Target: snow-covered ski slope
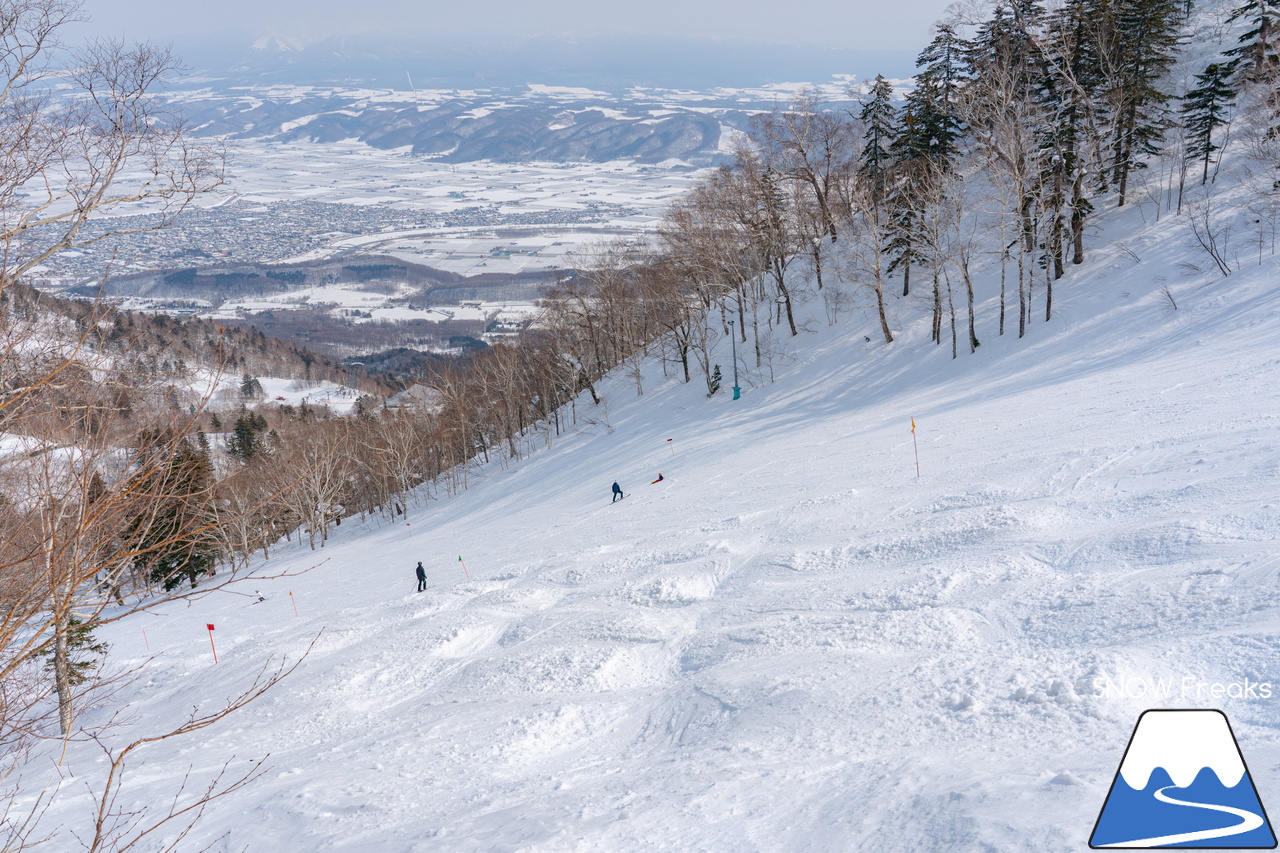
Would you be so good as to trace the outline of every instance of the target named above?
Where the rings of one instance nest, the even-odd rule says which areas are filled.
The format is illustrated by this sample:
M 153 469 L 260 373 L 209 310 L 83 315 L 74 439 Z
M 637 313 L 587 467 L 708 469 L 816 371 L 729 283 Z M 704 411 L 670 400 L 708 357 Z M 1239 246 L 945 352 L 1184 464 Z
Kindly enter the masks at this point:
M 1056 286 L 1054 321 L 1044 324 L 1040 289 L 1028 337 L 996 336 L 993 308 L 982 305 L 979 351 L 956 358 L 928 341 L 927 301 L 893 300 L 898 343 L 880 344 L 869 317 L 827 326 L 818 305 L 774 384 L 757 384 L 733 402 L 728 340 L 719 345 L 726 390 L 713 398 L 650 367 L 641 398 L 626 375 L 604 383 L 607 413 L 579 400 L 577 432 L 513 465 L 482 468 L 465 494 L 427 502 L 393 525 L 345 521 L 323 551 L 283 547 L 262 571 L 315 569 L 289 579 L 244 583 L 268 600 L 223 594 L 102 629 L 118 666 L 140 666 L 141 678 L 128 694 L 135 732 L 150 731 L 238 692 L 271 654 L 297 654 L 324 629 L 302 669 L 262 699 L 200 738 L 157 746 L 130 775 L 123 803 L 155 803 L 173 792 L 190 765 L 200 775 L 270 753 L 268 777 L 214 806 L 181 850 L 219 837 L 215 851 L 896 851 L 1083 850 L 1139 712 L 1148 707 L 1217 707 L 1228 713 L 1264 804 L 1280 811 L 1280 398 L 1280 258 L 1240 243 L 1240 270 L 1224 279 L 1190 247 L 1180 219 L 1145 225 L 1134 208 L 1106 214 L 1108 239 Z M 66 760 L 76 778 L 92 779 L 104 762 L 98 746 L 78 744 Z M 49 819 L 77 826 L 86 804 L 68 783 Z M 1245 682 L 1270 684 L 1269 697 L 1213 698 L 1214 684 L 1236 694 Z M 415 595 L 414 563 L 427 564 L 431 589 Z M 917 420 L 921 477 L 916 477 L 910 418 Z M 211 659 L 206 623 L 215 623 L 220 663 Z M 614 479 L 629 497 L 610 505 Z

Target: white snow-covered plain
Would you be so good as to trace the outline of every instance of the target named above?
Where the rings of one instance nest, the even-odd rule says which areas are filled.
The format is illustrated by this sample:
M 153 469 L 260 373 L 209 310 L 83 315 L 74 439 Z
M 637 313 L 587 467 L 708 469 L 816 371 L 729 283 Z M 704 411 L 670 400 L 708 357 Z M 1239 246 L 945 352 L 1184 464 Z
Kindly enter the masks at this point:
M 263 390 L 264 399 L 269 402 L 287 405 L 325 405 L 339 414 L 350 414 L 354 409 L 359 393 L 356 389 L 326 380 L 312 381 L 286 380 L 272 377 L 264 377 L 258 380 Z M 225 386 L 238 391 L 239 381 L 233 379 L 226 381 Z
M 389 203 L 398 208 L 450 212 L 480 205 L 515 205 L 524 210 L 581 210 L 594 200 L 636 206 L 654 214 L 694 183 L 697 171 L 618 161 L 603 163 L 497 163 L 485 161 L 451 164 L 409 155 L 409 149 L 378 150 L 355 140 L 322 144 L 310 142 L 288 143 L 238 140 L 231 154 L 231 187 L 241 197 L 251 201 L 313 200 L 357 204 Z
M 527 301 L 479 302 L 479 306 L 446 305 L 438 307 L 395 305 L 387 304 L 411 292 L 406 285 L 393 294 L 358 289 L 358 285 L 327 285 L 280 294 L 274 294 L 253 299 L 228 300 L 217 309 L 209 308 L 198 313 L 205 319 L 236 319 L 279 308 L 306 305 L 328 308 L 331 315 L 348 319 L 354 323 L 401 320 L 427 320 L 437 322 L 453 320 L 520 322 L 537 315 L 537 304 Z M 150 307 L 150 301 L 143 298 L 121 300 L 123 308 L 136 310 L 140 307 Z M 359 312 L 362 316 L 351 316 L 352 312 Z
M 272 851 L 1063 851 L 1084 849 L 1139 712 L 1150 707 L 1222 708 L 1229 717 L 1263 803 L 1280 809 L 1280 402 L 1280 261 L 1240 242 L 1236 271 L 1226 279 L 1190 247 L 1181 218 L 1148 225 L 1134 206 L 1105 214 L 1107 239 L 1056 285 L 1054 320 L 1045 324 L 1040 291 L 1028 337 L 1016 339 L 1016 303 L 1004 337 L 995 334 L 995 272 L 981 276 L 979 351 L 956 358 L 929 342 L 926 296 L 890 301 L 897 343 L 881 344 L 869 316 L 827 326 L 817 299 L 769 385 L 752 369 L 734 402 L 729 341 L 717 345 L 726 386 L 713 398 L 648 364 L 642 397 L 621 373 L 603 383 L 604 406 L 579 398 L 574 431 L 519 462 L 478 467 L 466 492 L 419 501 L 395 522 L 347 519 L 321 551 L 283 544 L 257 573 L 306 572 L 171 606 L 101 629 L 116 668 L 138 667 L 139 679 L 124 691 L 132 721 L 114 740 L 156 731 L 238 693 L 273 655 L 297 656 L 319 636 L 303 666 L 265 697 L 201 735 L 140 752 L 119 804 L 159 804 L 192 772 L 201 781 L 231 758 L 233 770 L 269 754 L 267 777 L 214 805 L 180 849 Z M 83 827 L 104 756 L 96 743 L 72 743 L 47 826 Z M 414 593 L 416 561 L 427 565 L 430 589 Z M 205 623 L 214 624 L 220 662 L 213 663 Z M 107 707 L 83 713 L 87 725 L 114 713 Z M 749 346 L 737 349 L 744 370 L 754 363 Z M 610 506 L 615 479 L 628 497 Z
M 385 204 L 397 209 L 447 214 L 475 207 L 492 208 L 496 214 L 548 214 L 547 222 L 525 226 L 460 225 L 338 236 L 324 249 L 298 258 L 305 259 L 354 250 L 381 252 L 456 273 L 513 272 L 563 268 L 574 250 L 609 237 L 627 237 L 653 230 L 665 207 L 691 187 L 702 173 L 681 163 L 652 165 L 621 161 L 602 163 L 445 163 L 408 155 L 408 148 L 385 151 L 351 140 L 327 144 L 238 141 L 233 151 L 231 186 L 239 198 L 262 202 L 305 200 L 361 205 Z M 582 212 L 599 203 L 622 206 L 591 227 L 570 220 L 556 222 L 557 212 Z M 526 244 L 526 251 L 502 253 L 514 244 Z

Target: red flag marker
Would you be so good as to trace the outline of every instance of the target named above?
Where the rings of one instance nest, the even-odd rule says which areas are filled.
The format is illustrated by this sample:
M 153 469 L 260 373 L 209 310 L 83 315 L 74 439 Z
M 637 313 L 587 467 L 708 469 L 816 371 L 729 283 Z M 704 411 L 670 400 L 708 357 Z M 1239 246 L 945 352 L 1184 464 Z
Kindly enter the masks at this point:
M 467 572 L 466 566 L 461 555 L 459 555 L 458 560 L 462 565 L 464 569 L 464 573 L 469 580 L 469 572 Z
M 148 638 L 145 629 L 142 629 L 142 634 L 144 638 L 144 644 L 148 652 L 150 651 Z
M 669 438 L 666 441 L 668 442 L 672 457 L 674 456 L 673 439 Z
M 296 604 L 296 600 L 293 595 L 291 591 L 288 592 L 289 596 L 295 612 L 295 617 L 299 616 Z
M 213 652 L 214 662 L 217 663 L 216 646 L 214 645 L 213 634 L 215 628 L 214 624 L 207 624 L 207 629 L 209 633 L 211 648 Z

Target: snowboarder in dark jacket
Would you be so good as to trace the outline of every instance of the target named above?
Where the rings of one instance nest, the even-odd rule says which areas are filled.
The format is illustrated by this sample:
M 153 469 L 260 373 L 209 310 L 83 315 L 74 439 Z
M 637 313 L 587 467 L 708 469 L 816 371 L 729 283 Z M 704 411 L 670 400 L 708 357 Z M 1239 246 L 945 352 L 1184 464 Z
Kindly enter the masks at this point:
M 614 482 L 612 486 L 613 499 L 611 503 L 623 497 L 624 497 L 623 492 L 620 486 L 617 482 Z
M 425 569 L 421 561 L 418 561 L 416 568 L 416 574 L 418 582 L 418 586 L 417 591 L 420 592 L 426 590 L 426 574 Z
M 662 473 L 659 473 L 657 479 L 651 481 L 651 484 L 655 484 L 664 480 L 664 477 Z

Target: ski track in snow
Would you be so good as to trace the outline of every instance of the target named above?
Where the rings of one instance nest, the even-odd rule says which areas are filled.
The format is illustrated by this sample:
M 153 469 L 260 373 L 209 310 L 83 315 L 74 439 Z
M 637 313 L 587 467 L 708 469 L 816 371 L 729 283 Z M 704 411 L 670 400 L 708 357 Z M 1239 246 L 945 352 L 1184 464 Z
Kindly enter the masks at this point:
M 604 381 L 608 417 L 581 399 L 575 431 L 515 464 L 480 466 L 464 494 L 419 499 L 404 523 L 347 520 L 321 551 L 281 544 L 261 572 L 312 570 L 296 577 L 248 582 L 267 602 L 222 594 L 102 628 L 118 666 L 141 668 L 128 694 L 132 731 L 152 731 L 238 692 L 272 654 L 298 655 L 323 628 L 308 661 L 280 687 L 203 735 L 145 751 L 124 792 L 124 807 L 162 800 L 191 766 L 199 776 L 270 753 L 266 778 L 215 805 L 186 844 L 230 851 L 677 851 L 1083 849 L 1137 714 L 1157 700 L 1099 696 L 1094 679 L 1152 678 L 1272 681 L 1280 633 L 1279 488 L 1280 261 L 1186 282 L 1176 265 L 1192 257 L 1180 230 L 1143 225 L 1132 210 L 1111 226 L 1150 260 L 1118 270 L 1101 247 L 1056 286 L 1054 323 L 1034 322 L 1026 339 L 996 336 L 990 303 L 983 307 L 980 351 L 956 359 L 927 341 L 928 315 L 914 297 L 892 303 L 901 340 L 884 348 L 867 317 L 827 328 L 819 302 L 774 385 L 748 381 L 739 402 L 647 369 L 641 398 L 627 376 Z M 1280 702 L 1174 698 L 1165 707 L 1223 707 L 1232 717 L 1264 801 L 1280 787 Z M 93 743 L 70 746 L 68 772 L 91 780 L 105 761 Z M 49 819 L 73 828 L 85 820 L 85 797 L 72 794 L 57 801 Z M 916 479 L 908 420 L 917 419 L 922 477 Z M 1180 310 L 1162 305 L 1158 282 L 1175 282 Z M 429 567 L 429 591 L 412 593 L 417 559 Z M 211 662 L 204 623 L 216 623 L 220 664 Z M 614 479 L 629 497 L 608 506 Z

